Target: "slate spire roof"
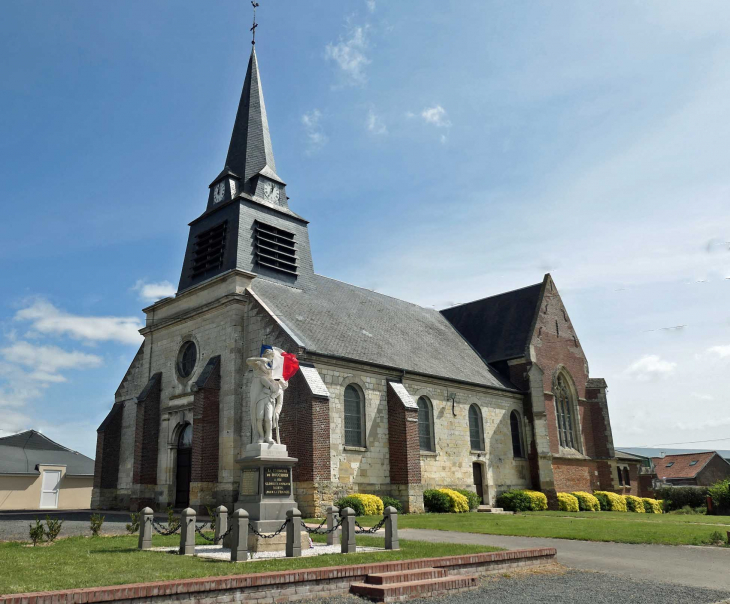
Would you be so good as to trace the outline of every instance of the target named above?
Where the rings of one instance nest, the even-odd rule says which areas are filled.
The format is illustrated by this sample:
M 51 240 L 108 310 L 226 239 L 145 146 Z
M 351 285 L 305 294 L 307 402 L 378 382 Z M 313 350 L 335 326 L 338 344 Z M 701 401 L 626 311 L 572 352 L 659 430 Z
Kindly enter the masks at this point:
M 226 161 L 226 168 L 241 177 L 244 183 L 259 173 L 283 183 L 276 173 L 276 168 L 256 53 L 254 48 L 251 53 L 246 76 L 233 131 Z

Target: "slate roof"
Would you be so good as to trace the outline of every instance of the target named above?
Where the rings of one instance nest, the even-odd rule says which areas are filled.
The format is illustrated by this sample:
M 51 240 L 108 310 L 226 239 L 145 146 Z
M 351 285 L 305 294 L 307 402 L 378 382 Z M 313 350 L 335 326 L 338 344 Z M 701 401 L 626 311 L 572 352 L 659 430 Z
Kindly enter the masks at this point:
M 18 473 L 27 474 L 38 473 L 37 464 L 58 465 L 66 466 L 67 475 L 94 475 L 94 460 L 54 442 L 43 435 L 33 430 L 30 430 L 0 439 L 0 474 L 14 474 Z
M 524 356 L 534 328 L 535 318 L 540 304 L 544 282 L 534 285 L 442 310 L 442 314 L 471 344 L 488 363 Z
M 713 451 L 709 452 L 693 453 L 678 455 L 668 455 L 652 458 L 658 478 L 663 479 L 688 479 L 695 478 L 697 475 L 717 453 Z M 696 461 L 696 465 L 689 465 Z M 670 463 L 672 467 L 667 467 Z
M 251 289 L 309 352 L 341 357 L 418 373 L 501 388 L 516 389 L 512 385 L 486 364 L 439 312 L 319 275 L 314 275 L 312 287 L 302 290 L 257 277 L 252 283 Z
M 619 450 L 640 456 L 652 458 L 655 457 L 660 457 L 662 452 L 668 455 L 678 455 L 688 453 L 702 453 L 708 451 L 705 449 L 684 449 L 662 448 L 632 447 L 623 447 Z M 719 455 L 725 459 L 730 460 L 730 450 L 715 450 Z

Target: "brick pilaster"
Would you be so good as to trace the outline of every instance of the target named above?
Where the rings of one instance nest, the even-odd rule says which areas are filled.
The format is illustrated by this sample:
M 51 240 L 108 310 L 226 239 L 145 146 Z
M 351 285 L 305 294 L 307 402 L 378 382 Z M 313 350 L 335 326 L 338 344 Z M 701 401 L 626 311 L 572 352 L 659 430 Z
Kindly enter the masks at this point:
M 160 402 L 162 373 L 156 373 L 151 378 L 137 399 L 133 475 L 133 485 L 157 485 L 158 442 L 160 423 Z
M 418 432 L 418 408 L 409 396 L 409 401 L 404 401 L 402 396 L 395 390 L 403 385 L 388 381 L 387 395 L 390 471 L 390 480 L 392 484 L 421 484 L 420 446 Z

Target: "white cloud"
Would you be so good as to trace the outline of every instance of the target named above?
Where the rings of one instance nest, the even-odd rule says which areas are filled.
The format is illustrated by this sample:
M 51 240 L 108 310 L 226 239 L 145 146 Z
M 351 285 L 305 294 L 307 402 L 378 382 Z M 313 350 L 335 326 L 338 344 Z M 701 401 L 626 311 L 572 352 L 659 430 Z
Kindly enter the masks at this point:
M 374 13 L 376 8 L 376 1 L 374 0 L 366 0 L 366 4 L 368 9 L 370 13 Z
M 708 349 L 708 352 L 717 356 L 720 358 L 725 358 L 730 357 L 730 345 L 725 345 L 723 346 L 713 346 Z
M 8 347 L 0 349 L 0 353 L 8 362 L 22 365 L 31 369 L 30 378 L 38 381 L 59 382 L 66 380 L 56 372 L 62 369 L 82 369 L 99 367 L 104 363 L 100 356 L 74 351 L 69 352 L 56 346 L 36 346 L 24 341 L 18 341 Z
M 176 289 L 174 285 L 168 281 L 164 281 L 156 283 L 147 283 L 143 280 L 138 280 L 131 290 L 139 292 L 140 299 L 149 302 L 155 302 L 161 299 L 174 296 L 176 293 Z
M 426 123 L 434 125 L 440 128 L 446 128 L 451 127 L 452 124 L 445 109 L 440 105 L 436 105 L 436 106 L 424 109 L 420 114 Z
M 641 381 L 646 381 L 654 379 L 666 377 L 674 373 L 677 363 L 664 360 L 657 355 L 645 355 L 626 369 L 626 374 L 635 379 Z
M 328 138 L 324 133 L 321 123 L 322 115 L 318 108 L 302 115 L 301 121 L 304 126 L 309 145 L 307 153 L 310 154 L 320 149 L 328 142 Z
M 371 109 L 368 113 L 366 124 L 368 131 L 376 135 L 382 135 L 387 134 L 388 130 L 381 118 Z
M 711 401 L 716 400 L 714 399 L 716 398 L 711 395 L 703 394 L 694 392 L 690 395 L 694 398 L 704 401 Z
M 325 59 L 334 61 L 339 68 L 344 84 L 351 85 L 363 85 L 367 79 L 364 69 L 371 61 L 366 57 L 365 52 L 367 48 L 367 26 L 359 26 L 351 28 L 346 37 L 341 37 L 337 44 L 329 43 L 325 49 Z
M 126 344 L 139 344 L 143 338 L 137 331 L 143 327 L 141 321 L 135 317 L 101 317 L 73 315 L 62 311 L 46 300 L 38 299 L 31 305 L 17 312 L 14 318 L 18 321 L 30 321 L 33 332 L 50 335 L 67 335 L 75 339 L 89 342 L 114 341 Z

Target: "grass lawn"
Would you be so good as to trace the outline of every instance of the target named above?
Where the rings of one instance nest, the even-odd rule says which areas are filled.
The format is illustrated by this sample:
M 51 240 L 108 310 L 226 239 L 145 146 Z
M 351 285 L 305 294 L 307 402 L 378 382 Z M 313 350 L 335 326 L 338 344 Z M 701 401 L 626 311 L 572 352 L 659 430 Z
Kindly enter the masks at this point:
M 577 513 L 555 512 L 531 512 L 512 515 L 494 515 L 482 513 L 401 515 L 398 520 L 399 528 L 427 529 L 501 535 L 559 538 L 593 541 L 607 541 L 638 544 L 642 543 L 676 545 L 709 545 L 712 532 L 719 531 L 724 537 L 730 528 L 730 516 L 679 515 L 667 514 L 660 515 L 613 512 L 587 512 Z M 377 523 L 381 517 L 362 517 L 357 520 L 364 526 L 371 526 Z
M 194 557 L 182 557 L 170 554 L 138 551 L 136 535 L 115 537 L 73 537 L 57 540 L 53 545 L 45 547 L 26 547 L 16 542 L 0 543 L 0 594 L 4 594 L 114 585 L 164 580 L 217 576 L 332 566 L 341 566 L 401 559 L 410 559 L 495 551 L 501 548 L 452 544 L 436 544 L 414 541 L 400 541 L 401 551 L 376 552 L 344 555 L 339 554 L 293 559 L 266 560 L 237 564 Z M 153 547 L 179 545 L 179 536 L 165 537 L 153 535 Z M 384 548 L 384 539 L 376 537 L 357 537 L 358 544 Z M 315 541 L 324 542 L 324 536 L 316 536 Z M 196 535 L 198 543 L 204 544 L 200 537 Z

